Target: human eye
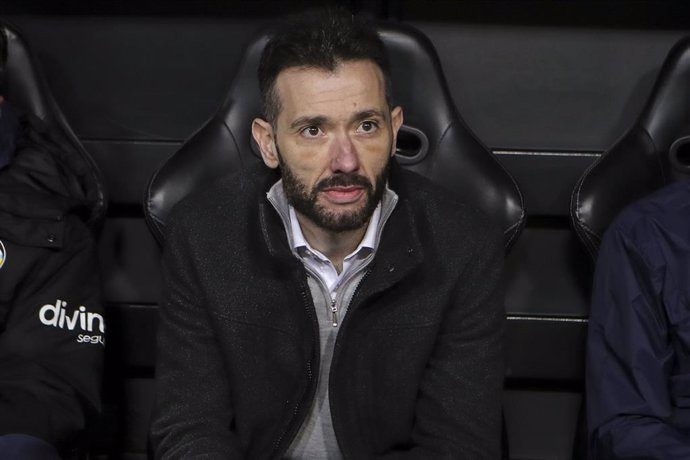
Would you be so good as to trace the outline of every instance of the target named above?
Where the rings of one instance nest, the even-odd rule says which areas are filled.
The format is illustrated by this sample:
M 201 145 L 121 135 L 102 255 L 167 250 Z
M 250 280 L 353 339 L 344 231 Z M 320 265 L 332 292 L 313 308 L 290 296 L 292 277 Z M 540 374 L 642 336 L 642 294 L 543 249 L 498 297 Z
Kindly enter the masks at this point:
M 377 122 L 373 120 L 366 120 L 362 122 L 361 122 L 357 129 L 357 132 L 364 133 L 371 133 L 375 132 L 378 128 L 379 126 L 378 122 Z
M 303 136 L 307 138 L 314 138 L 318 137 L 322 134 L 322 130 L 317 126 L 312 125 L 310 126 L 304 127 L 300 132 L 302 136 Z

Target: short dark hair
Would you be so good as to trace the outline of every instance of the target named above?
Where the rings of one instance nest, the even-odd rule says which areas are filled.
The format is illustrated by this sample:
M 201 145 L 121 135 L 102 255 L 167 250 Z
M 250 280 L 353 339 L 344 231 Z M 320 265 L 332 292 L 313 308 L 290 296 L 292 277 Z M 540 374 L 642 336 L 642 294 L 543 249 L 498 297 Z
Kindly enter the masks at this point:
M 287 19 L 275 29 L 262 54 L 258 71 L 259 84 L 261 93 L 263 114 L 266 120 L 273 124 L 280 110 L 280 102 L 275 92 L 275 82 L 280 72 L 290 67 L 304 67 L 334 71 L 338 65 L 344 61 L 363 60 L 373 61 L 382 71 L 385 85 L 386 98 L 390 103 L 390 70 L 384 45 L 379 35 L 371 23 L 356 17 L 342 8 L 330 8 L 305 12 Z

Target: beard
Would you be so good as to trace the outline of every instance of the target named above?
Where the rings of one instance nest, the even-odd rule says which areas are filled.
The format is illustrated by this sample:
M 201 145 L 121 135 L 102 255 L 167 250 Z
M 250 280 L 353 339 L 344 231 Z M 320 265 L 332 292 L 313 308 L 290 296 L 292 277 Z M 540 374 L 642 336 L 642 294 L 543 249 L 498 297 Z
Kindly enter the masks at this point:
M 278 153 L 283 187 L 289 204 L 297 211 L 322 228 L 335 233 L 339 233 L 358 229 L 367 224 L 382 198 L 389 175 L 391 161 L 390 157 L 382 170 L 375 179 L 374 185 L 366 177 L 356 173 L 337 173 L 320 181 L 310 190 L 305 183 L 300 180 L 284 162 L 279 152 Z M 318 193 L 333 186 L 359 186 L 364 188 L 366 197 L 365 203 L 357 209 L 347 211 L 337 212 L 330 210 L 318 203 Z

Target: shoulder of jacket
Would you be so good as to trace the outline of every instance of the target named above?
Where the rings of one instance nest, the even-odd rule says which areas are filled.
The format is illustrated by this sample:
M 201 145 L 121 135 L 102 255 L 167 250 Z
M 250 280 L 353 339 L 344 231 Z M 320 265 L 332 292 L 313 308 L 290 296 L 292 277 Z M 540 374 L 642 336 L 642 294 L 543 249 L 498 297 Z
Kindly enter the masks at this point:
M 401 171 L 400 179 L 405 188 L 401 191 L 401 197 L 410 202 L 416 213 L 422 213 L 434 224 L 445 226 L 453 226 L 477 228 L 490 228 L 495 225 L 480 209 L 444 188 L 430 179 L 419 174 L 409 171 Z
M 671 184 L 629 205 L 618 214 L 607 231 L 607 233 L 614 233 L 629 239 L 644 239 L 651 238 L 654 234 L 679 233 L 684 234 L 690 230 L 690 221 L 687 217 L 690 212 L 690 181 L 680 181 Z

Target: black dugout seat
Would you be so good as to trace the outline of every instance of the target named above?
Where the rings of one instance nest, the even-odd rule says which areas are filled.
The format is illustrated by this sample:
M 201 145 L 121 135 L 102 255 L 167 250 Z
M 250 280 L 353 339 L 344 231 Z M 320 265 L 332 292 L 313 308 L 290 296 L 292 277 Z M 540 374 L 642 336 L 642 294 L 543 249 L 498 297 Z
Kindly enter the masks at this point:
M 393 103 L 403 106 L 405 123 L 398 136 L 397 159 L 399 163 L 436 181 L 478 207 L 500 224 L 504 231 L 506 248 L 510 247 L 522 229 L 525 218 L 522 196 L 514 180 L 470 130 L 460 116 L 451 98 L 436 51 L 427 37 L 414 28 L 400 24 L 384 24 L 378 29 L 389 54 L 393 84 Z M 154 175 L 148 185 L 144 205 L 148 226 L 159 242 L 164 241 L 166 219 L 172 207 L 192 190 L 218 177 L 261 160 L 251 136 L 251 120 L 261 114 L 257 72 L 259 59 L 268 37 L 264 35 L 256 39 L 248 48 L 224 103 L 213 117 L 182 146 Z
M 621 139 L 584 173 L 578 182 L 571 196 L 571 221 L 576 232 L 592 260 L 596 259 L 602 237 L 606 229 L 620 211 L 629 204 L 675 180 L 690 177 L 690 37 L 686 37 L 675 44 L 664 61 L 651 95 L 637 120 Z
M 82 161 L 81 180 L 90 184 L 84 188 L 90 191 L 89 195 L 90 205 L 88 220 L 89 226 L 98 227 L 104 218 L 107 210 L 107 202 L 101 173 L 94 160 L 79 141 L 50 92 L 37 64 L 26 43 L 17 32 L 11 26 L 0 23 L 0 32 L 6 37 L 7 49 L 0 52 L 6 54 L 6 61 L 4 67 L 0 65 L 0 80 L 5 97 L 19 113 L 31 114 L 39 118 L 53 134 L 57 135 L 78 154 Z

